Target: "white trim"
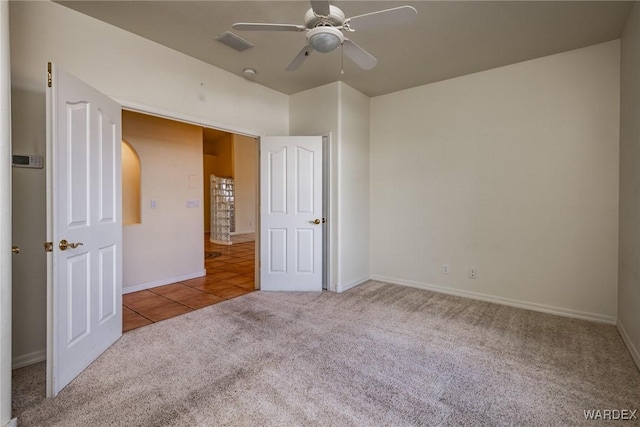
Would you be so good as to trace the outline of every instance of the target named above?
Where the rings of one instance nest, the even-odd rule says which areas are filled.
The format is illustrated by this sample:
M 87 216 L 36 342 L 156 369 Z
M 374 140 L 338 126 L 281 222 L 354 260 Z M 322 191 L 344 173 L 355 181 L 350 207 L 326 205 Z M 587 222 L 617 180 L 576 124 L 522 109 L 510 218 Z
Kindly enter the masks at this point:
M 331 251 L 330 242 L 330 226 L 331 222 L 330 198 L 330 159 L 331 131 L 327 134 L 322 136 L 322 149 L 323 153 L 322 164 L 322 197 L 323 211 L 322 215 L 329 223 L 324 223 L 322 233 L 322 269 L 323 267 L 322 289 L 332 291 L 330 283 L 331 282 L 330 269 L 330 255 Z
M 622 323 L 618 320 L 616 324 L 618 330 L 625 344 L 635 363 L 639 371 L 640 369 L 640 352 L 635 346 L 631 339 L 627 333 Z
M 12 418 L 6 425 L 5 423 L 5 427 L 16 427 L 18 426 L 17 422 L 17 418 Z
M 46 360 L 47 353 L 46 348 L 36 351 L 17 357 L 12 360 L 12 368 L 13 370 L 21 368 L 35 364 Z
M 336 291 L 337 293 L 341 293 L 358 286 L 370 280 L 370 278 L 368 277 L 364 277 L 348 283 L 346 284 L 338 284 L 337 287 Z
M 501 297 L 436 285 L 413 281 L 373 275 L 370 279 L 379 281 L 422 289 L 462 297 L 505 305 L 540 312 L 602 323 L 616 325 L 616 318 L 611 316 L 552 306 L 525 301 Z
M 213 128 L 231 133 L 247 136 L 258 139 L 258 157 L 259 155 L 261 134 L 254 130 L 250 130 L 214 121 L 200 117 L 176 112 L 117 97 L 110 97 L 115 101 L 119 103 L 123 109 L 148 115 L 152 115 L 170 120 L 182 122 L 198 126 Z M 201 273 L 195 273 L 191 275 L 160 280 L 131 286 L 123 287 L 123 294 L 149 289 L 155 287 L 204 276 L 206 275 L 206 269 Z M 258 213 L 256 224 L 256 265 L 259 265 L 260 246 L 259 237 L 260 217 Z M 257 188 L 260 189 L 260 177 L 259 162 L 258 160 L 257 183 Z M 259 277 L 260 275 L 259 268 L 255 271 L 257 290 L 259 285 Z M 256 211 L 259 212 L 260 196 L 260 191 L 258 190 Z
M 200 117 L 181 113 L 143 104 L 133 101 L 115 97 L 111 98 L 120 104 L 126 110 L 159 117 L 182 122 L 194 125 L 212 128 L 231 133 L 257 138 L 261 136 L 258 132 L 217 122 Z
M 11 78 L 10 55 L 9 10 L 9 1 L 4 0 L 0 2 L 0 424 L 5 425 L 11 422 L 12 403 L 11 376 L 11 367 L 12 339 L 11 335 L 12 323 L 12 253 L 10 249 L 12 242 L 11 165 Z
M 122 293 L 125 294 L 131 293 L 156 287 L 196 278 L 206 276 L 206 269 L 199 272 L 192 273 L 185 275 L 171 278 L 167 278 L 155 281 L 129 286 L 123 287 Z

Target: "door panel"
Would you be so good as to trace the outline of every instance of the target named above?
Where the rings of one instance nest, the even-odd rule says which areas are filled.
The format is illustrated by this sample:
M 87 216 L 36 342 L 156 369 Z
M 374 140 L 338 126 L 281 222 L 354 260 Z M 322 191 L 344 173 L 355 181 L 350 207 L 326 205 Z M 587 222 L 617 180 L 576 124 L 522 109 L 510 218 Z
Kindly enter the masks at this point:
M 286 214 L 287 200 L 286 164 L 286 147 L 279 150 L 267 153 L 268 157 L 268 179 L 267 181 L 269 206 L 267 211 L 271 214 Z
M 261 254 L 262 264 L 260 280 L 262 290 L 285 290 L 322 291 L 322 228 L 322 137 L 266 137 L 261 139 Z
M 116 296 L 118 291 L 117 274 L 117 248 L 113 245 L 99 250 L 99 285 L 98 289 L 100 301 L 99 306 L 100 311 L 99 316 L 99 322 L 101 325 L 118 314 L 118 310 L 117 303 L 118 299 Z
M 300 214 L 309 214 L 313 215 L 314 211 L 314 202 L 315 200 L 313 175 L 314 177 L 314 152 L 300 147 L 296 147 L 297 160 L 296 175 L 296 212 Z
M 121 196 L 121 110 L 118 104 L 61 69 L 51 66 L 52 85 L 47 92 L 47 199 L 47 236 L 53 243 L 53 249 L 47 258 L 49 266 L 48 291 L 49 298 L 47 363 L 47 396 L 53 397 L 122 335 L 122 286 L 121 249 L 122 245 Z M 68 241 L 66 248 L 62 241 Z

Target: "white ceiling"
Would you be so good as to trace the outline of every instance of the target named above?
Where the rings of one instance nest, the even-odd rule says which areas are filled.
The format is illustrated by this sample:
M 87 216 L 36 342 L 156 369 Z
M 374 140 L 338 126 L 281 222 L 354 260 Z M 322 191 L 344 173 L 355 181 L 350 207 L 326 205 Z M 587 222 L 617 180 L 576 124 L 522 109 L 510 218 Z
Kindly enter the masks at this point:
M 314 52 L 296 72 L 285 72 L 285 67 L 304 45 L 305 33 L 287 32 L 233 32 L 256 46 L 242 52 L 238 52 L 214 40 L 216 36 L 230 30 L 234 22 L 257 22 L 303 24 L 305 11 L 311 7 L 307 1 L 59 1 L 61 4 L 159 43 L 238 75 L 247 67 L 258 71 L 253 81 L 286 94 L 290 94 L 340 80 L 368 96 L 375 96 L 548 55 L 608 41 L 619 38 L 633 3 L 613 1 L 465 1 L 333 1 L 348 17 L 407 4 L 419 10 L 416 20 L 406 27 L 394 27 L 351 33 L 348 37 L 378 58 L 378 66 L 370 71 L 362 71 L 348 59 L 344 57 L 344 74 L 340 74 L 342 56 L 340 50 L 327 54 Z

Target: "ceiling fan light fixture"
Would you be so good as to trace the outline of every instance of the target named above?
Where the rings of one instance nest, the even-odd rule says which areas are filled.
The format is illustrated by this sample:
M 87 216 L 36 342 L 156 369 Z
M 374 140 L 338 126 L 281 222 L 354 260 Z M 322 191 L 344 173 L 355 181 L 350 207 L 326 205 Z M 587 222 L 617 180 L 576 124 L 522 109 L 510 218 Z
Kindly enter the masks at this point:
M 344 36 L 340 30 L 330 26 L 324 26 L 308 30 L 307 37 L 309 45 L 315 50 L 322 53 L 327 53 L 333 51 L 342 44 L 344 40 Z

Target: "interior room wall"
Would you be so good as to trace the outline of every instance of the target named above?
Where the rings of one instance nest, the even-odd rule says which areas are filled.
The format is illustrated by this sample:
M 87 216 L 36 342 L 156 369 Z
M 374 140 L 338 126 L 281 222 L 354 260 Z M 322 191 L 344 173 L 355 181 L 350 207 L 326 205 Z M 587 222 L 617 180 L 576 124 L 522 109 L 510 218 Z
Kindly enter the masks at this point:
M 233 149 L 234 147 L 232 134 L 228 134 L 223 137 L 211 142 L 206 145 L 206 153 L 216 156 L 217 160 L 213 172 L 216 176 L 228 178 L 232 178 L 234 174 Z
M 617 294 L 620 41 L 614 41 L 373 98 L 371 102 L 371 278 L 611 323 L 616 319 Z M 477 279 L 469 278 L 469 268 L 477 269 Z M 443 264 L 449 265 L 449 274 L 443 274 Z
M 235 202 L 235 234 L 252 233 L 256 231 L 256 203 L 257 201 L 258 143 L 255 138 L 233 134 L 233 159 Z
M 337 82 L 292 95 L 290 102 L 290 135 L 330 135 L 329 195 L 330 215 L 327 224 L 330 236 L 329 265 L 329 290 L 341 292 L 368 279 L 369 275 L 368 249 L 369 245 L 369 185 L 368 181 L 369 159 L 369 98 L 341 82 Z
M 369 175 L 370 98 L 345 84 L 339 83 L 339 132 L 338 181 L 339 189 L 338 208 L 339 212 L 338 239 L 340 262 L 338 281 L 338 292 L 344 291 L 369 279 L 369 230 L 370 200 Z
M 141 223 L 123 226 L 123 293 L 131 292 L 204 275 L 204 247 L 202 219 L 202 181 L 202 127 L 131 112 L 123 111 L 122 137 L 136 150 L 140 159 L 142 175 L 141 190 Z M 188 201 L 198 201 L 197 207 L 188 207 Z
M 13 243 L 21 247 L 21 254 L 13 257 L 12 328 L 12 364 L 14 368 L 26 365 L 45 358 L 46 336 L 46 304 L 47 300 L 46 279 L 46 255 L 43 249 L 43 244 L 46 239 L 46 221 L 45 188 L 46 180 L 45 169 L 28 169 L 12 168 L 12 225 Z M 13 153 L 26 155 L 30 154 L 45 156 L 45 94 L 25 89 L 13 87 L 11 104 Z
M 123 141 L 121 145 L 122 149 L 122 217 L 123 225 L 135 224 L 141 222 L 141 169 L 140 160 L 138 155 L 131 145 Z
M 11 2 L 10 10 L 12 86 L 25 86 L 44 93 L 43 81 L 47 61 L 53 62 L 114 99 L 129 101 L 218 123 L 220 130 L 232 126 L 256 135 L 282 134 L 288 131 L 288 96 L 252 82 L 149 40 L 49 1 Z
M 216 169 L 217 160 L 217 156 L 211 154 L 207 154 L 206 149 L 203 155 L 203 204 L 204 210 L 203 214 L 204 220 L 204 232 L 210 232 L 211 224 L 211 195 L 210 177 Z
M 255 135 L 287 135 L 289 128 L 289 97 L 133 34 L 48 1 L 31 2 L 9 2 L 11 50 L 12 108 L 17 110 L 12 119 L 14 152 L 45 155 L 45 79 L 47 62 L 52 61 L 109 96 L 137 104 L 173 112 L 185 117 L 200 118 L 210 124 L 219 123 L 221 128 L 231 128 Z M 42 247 L 45 237 L 44 172 L 29 173 L 27 179 L 17 179 L 14 184 L 14 196 L 22 194 L 27 200 L 18 213 L 14 197 L 14 236 L 24 250 L 25 256 L 16 257 L 13 288 L 13 366 L 24 365 L 44 359 L 46 334 L 46 260 Z
M 638 220 L 640 216 L 640 45 L 640 5 L 635 4 L 623 32 L 621 40 L 621 75 L 620 164 L 620 205 L 618 315 L 618 327 L 638 367 L 640 368 L 640 262 L 640 225 Z

